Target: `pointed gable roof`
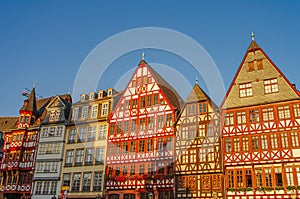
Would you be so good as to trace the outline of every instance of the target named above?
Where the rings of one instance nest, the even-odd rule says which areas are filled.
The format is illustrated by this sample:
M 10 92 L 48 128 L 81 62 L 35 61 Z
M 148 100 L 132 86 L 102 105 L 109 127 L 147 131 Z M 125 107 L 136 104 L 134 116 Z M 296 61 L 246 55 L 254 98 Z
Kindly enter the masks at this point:
M 188 96 L 185 102 L 186 104 L 188 103 L 204 101 L 208 101 L 213 108 L 218 108 L 218 107 L 211 99 L 203 90 L 198 84 L 199 83 L 196 83 Z
M 20 110 L 28 111 L 32 111 L 34 115 L 35 114 L 37 113 L 36 98 L 35 92 L 35 88 L 33 88 L 27 99 L 26 99 L 24 104 Z
M 2 132 L 6 132 L 11 131 L 9 130 L 15 128 L 15 127 L 18 121 L 19 117 L 0 117 L 0 131 Z
M 155 71 L 143 58 L 139 64 L 139 66 L 146 66 L 159 86 L 165 95 L 165 96 L 169 102 L 170 102 L 173 107 L 178 109 L 179 111 L 184 103 L 181 97 L 174 88 Z
M 285 101 L 299 99 L 300 96 L 298 91 L 296 89 L 279 69 L 267 55 L 259 45 L 255 42 L 253 37 L 250 45 L 246 52 L 246 53 L 231 84 L 221 105 L 222 109 L 226 109 L 242 107 Z M 276 79 L 278 86 L 278 92 L 270 93 L 266 94 L 264 86 L 264 80 Z M 240 97 L 239 92 L 239 85 L 247 83 L 251 83 L 252 89 L 252 96 L 246 97 Z M 258 62 L 260 62 L 260 67 L 258 67 Z

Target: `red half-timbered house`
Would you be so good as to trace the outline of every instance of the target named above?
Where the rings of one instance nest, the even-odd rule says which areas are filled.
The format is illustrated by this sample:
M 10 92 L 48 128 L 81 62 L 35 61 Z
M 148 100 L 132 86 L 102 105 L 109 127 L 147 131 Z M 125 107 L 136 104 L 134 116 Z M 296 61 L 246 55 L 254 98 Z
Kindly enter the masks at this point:
M 196 81 L 196 83 L 186 101 L 176 125 L 175 148 L 176 155 L 175 158 L 175 173 L 176 185 L 175 198 L 223 198 L 224 194 L 223 187 L 223 172 L 221 148 L 221 136 L 219 109 L 204 92 Z
M 226 197 L 230 199 L 237 198 L 292 198 L 299 197 L 300 179 L 300 147 L 299 143 L 300 123 L 300 100 L 299 93 L 296 89 L 254 40 L 254 35 L 252 35 L 252 41 L 237 72 L 224 100 L 222 106 L 224 120 L 223 129 L 223 146 L 224 156 Z
M 4 134 L 3 159 L 2 159 L 0 168 L 1 174 L 1 189 L 0 191 L 1 197 L 9 199 L 27 199 L 31 198 L 32 190 L 32 185 L 36 152 L 37 151 L 38 139 L 39 125 L 43 116 L 44 108 L 48 104 L 49 98 L 36 101 L 35 88 L 33 88 L 27 99 L 24 102 L 24 104 L 20 110 L 20 114 L 19 119 L 14 128 Z
M 174 89 L 152 68 L 143 59 L 138 66 L 111 115 L 109 119 L 109 127 L 106 164 L 107 162 L 106 177 L 106 190 L 107 198 L 112 199 L 131 199 L 146 198 L 148 193 L 154 194 L 154 199 L 174 198 L 173 152 L 174 140 L 174 128 L 173 124 L 180 109 L 182 103 L 181 99 Z

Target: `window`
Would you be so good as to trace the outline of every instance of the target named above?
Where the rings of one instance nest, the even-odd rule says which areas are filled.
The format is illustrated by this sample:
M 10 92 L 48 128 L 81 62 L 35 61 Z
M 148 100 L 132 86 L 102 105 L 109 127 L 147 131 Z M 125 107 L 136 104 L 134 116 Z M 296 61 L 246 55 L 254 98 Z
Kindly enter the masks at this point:
M 159 162 L 158 165 L 158 173 L 162 173 L 163 175 L 164 171 L 165 163 L 163 162 Z
M 44 128 L 42 129 L 42 133 L 41 137 L 48 137 L 48 128 Z
M 55 136 L 59 136 L 58 137 L 62 136 L 62 132 L 63 134 L 64 127 L 60 126 L 58 127 L 57 128 L 57 129 L 55 133 Z
M 148 130 L 153 130 L 154 126 L 154 117 L 149 117 L 148 120 Z
M 278 85 L 276 77 L 275 79 L 264 80 L 264 86 L 265 94 L 274 93 L 279 91 L 278 89 Z
M 124 121 L 124 133 L 127 133 L 129 130 L 129 121 Z
M 154 100 L 153 105 L 157 105 L 158 103 L 158 94 L 154 94 Z
M 132 133 L 136 132 L 136 120 L 131 120 L 131 131 Z
M 254 61 L 250 61 L 252 62 L 248 62 L 248 71 L 250 72 L 255 70 L 254 65 Z
M 252 84 L 250 83 L 246 83 L 244 84 L 240 84 L 239 87 L 239 97 L 244 98 L 242 97 L 247 97 L 252 96 Z
M 51 181 L 53 182 L 51 182 L 50 193 L 52 195 L 56 195 L 57 187 L 58 182 Z
M 35 194 L 37 195 L 41 195 L 42 194 L 42 190 L 43 182 L 39 181 L 36 183 L 36 187 Z
M 158 150 L 163 150 L 164 144 L 164 139 L 162 138 L 158 138 Z
M 290 118 L 290 113 L 289 106 L 287 105 L 283 106 L 278 107 L 278 113 L 279 119 L 286 119 Z
M 138 103 L 137 99 L 133 99 L 132 102 L 132 106 L 133 110 L 135 108 L 137 108 Z
M 237 185 L 237 187 L 243 187 L 243 171 L 241 170 L 236 170 Z
M 266 108 L 262 109 L 263 119 L 263 121 L 267 121 L 274 120 L 274 112 L 272 107 L 268 108 Z
M 86 119 L 88 115 L 88 106 L 85 106 L 82 108 L 81 119 Z
M 69 130 L 68 143 L 74 143 L 75 141 L 76 133 L 76 129 L 71 129 Z
M 115 123 L 111 123 L 110 125 L 110 129 L 109 132 L 110 130 L 110 135 L 114 135 L 115 129 L 115 125 L 116 127 Z
M 48 195 L 49 193 L 50 183 L 51 182 L 48 181 L 44 182 L 43 191 L 44 196 L 45 195 Z
M 251 123 L 255 122 L 259 122 L 260 120 L 259 110 L 257 109 L 253 109 L 255 110 L 251 110 L 250 113 L 250 122 L 253 122 Z
M 128 165 L 124 165 L 122 171 L 122 175 L 125 176 L 128 174 Z
M 234 114 L 232 113 L 227 113 L 225 116 L 225 125 L 227 126 L 235 124 L 234 123 Z
M 256 184 L 259 188 L 260 187 L 263 185 L 262 182 L 262 169 L 255 169 L 256 180 Z
M 117 135 L 121 133 L 122 131 L 122 122 L 117 122 Z
M 96 172 L 94 173 L 93 186 L 93 191 L 100 191 L 101 189 L 102 177 L 102 173 L 100 172 Z
M 157 119 L 158 123 L 158 128 L 163 128 L 164 124 L 164 116 L 158 116 L 158 121 Z
M 299 137 L 298 132 L 291 132 L 291 136 L 292 146 L 295 147 L 299 147 Z
M 117 143 L 115 148 L 116 148 L 115 152 L 116 150 L 115 154 L 118 154 L 116 155 L 120 154 L 121 149 L 120 146 L 121 146 L 120 143 Z
M 61 114 L 60 110 L 57 110 L 55 114 L 55 121 L 59 121 L 60 117 L 60 112 Z
M 294 183 L 293 170 L 291 167 L 287 167 L 286 170 L 286 176 L 287 186 L 294 186 Z
M 145 97 L 141 97 L 140 104 L 140 108 L 144 108 L 146 105 L 146 101 Z
M 58 162 L 52 162 L 50 171 L 53 172 L 57 172 L 58 166 Z
M 144 131 L 146 128 L 146 119 L 140 119 L 140 131 Z
M 139 175 L 143 175 L 145 172 L 145 165 L 141 164 L 139 166 Z
M 261 135 L 261 147 L 263 150 L 267 150 L 268 148 L 268 142 L 267 135 Z
M 240 124 L 245 124 L 246 122 L 246 112 L 244 111 L 240 112 L 237 112 L 237 123 Z
M 239 152 L 240 150 L 240 138 L 234 138 L 234 152 Z
M 104 147 L 99 147 L 101 148 L 96 148 L 96 158 L 95 156 L 96 160 L 96 164 L 103 164 L 104 162 Z
M 122 147 L 122 153 L 126 154 L 127 152 L 128 154 L 128 148 L 129 150 L 128 146 L 128 142 L 123 142 Z
M 106 139 L 107 127 L 106 125 L 100 125 L 99 128 L 98 139 L 101 140 Z
M 79 112 L 79 108 L 77 107 L 78 108 L 74 108 L 72 114 L 72 120 L 77 120 L 78 118 Z
M 70 174 L 63 174 L 63 186 L 69 186 L 70 184 Z
M 71 191 L 76 192 L 78 192 L 80 188 L 81 174 L 79 173 L 74 173 L 73 175 L 73 179 Z
M 93 105 L 92 107 L 91 118 L 96 118 L 98 113 L 98 105 Z
M 272 149 L 277 149 L 278 147 L 278 141 L 277 134 L 270 134 L 270 138 L 271 146 Z
M 207 112 L 207 107 L 206 103 L 200 103 L 198 104 L 199 108 L 199 114 L 202 114 Z
M 147 151 L 153 151 L 153 141 L 154 140 L 151 139 L 147 140 Z
M 276 186 L 283 186 L 282 170 L 281 168 L 275 168 L 275 176 Z
M 151 106 L 152 104 L 152 96 L 150 94 L 147 98 L 148 104 L 147 102 L 147 106 Z
M 280 134 L 281 140 L 282 148 L 288 148 L 289 144 L 288 139 L 288 133 L 285 132 Z
M 245 171 L 246 185 L 246 187 L 252 187 L 252 170 L 248 169 L 246 170 Z
M 76 152 L 75 165 L 82 165 L 83 160 L 84 150 L 82 149 L 77 149 Z
M 108 103 L 103 103 L 102 105 L 102 109 L 101 116 L 106 116 L 108 113 Z
M 67 150 L 66 153 L 66 159 L 65 166 L 71 166 L 73 163 L 74 154 L 74 150 Z
M 171 151 L 173 150 L 172 137 L 167 137 L 166 140 L 166 150 Z
M 171 127 L 173 124 L 172 119 L 172 115 L 167 115 L 166 118 L 166 125 L 167 127 Z
M 300 117 L 300 105 L 299 104 L 295 104 L 293 105 L 294 113 L 294 117 Z
M 135 153 L 136 144 L 135 141 L 131 141 L 130 144 L 130 151 L 131 153 Z
M 232 148 L 231 139 L 230 138 L 226 138 L 225 140 L 225 144 L 226 152 L 232 152 Z
M 154 170 L 154 164 L 153 163 L 149 163 L 148 166 L 148 174 L 153 174 Z
M 258 136 L 252 136 L 252 149 L 254 150 L 258 150 L 259 148 L 259 141 Z
M 196 113 L 196 104 L 188 104 L 187 107 L 187 114 L 190 115 L 195 115 Z
M 259 70 L 263 69 L 263 61 L 261 60 L 257 60 L 257 69 Z
M 139 143 L 139 152 L 144 152 L 145 150 L 145 141 L 144 140 L 140 140 Z
M 51 127 L 49 132 L 49 136 L 54 136 L 55 134 L 55 127 Z
M 130 168 L 130 175 L 135 175 L 135 165 L 131 165 Z
M 125 104 L 125 108 L 127 111 L 130 107 L 130 101 L 126 101 Z
M 85 165 L 90 164 L 94 163 L 93 162 L 94 152 L 94 148 L 87 148 L 86 151 L 85 161 Z
M 95 140 L 96 132 L 96 128 L 98 127 L 94 126 L 93 127 L 89 127 L 88 141 L 94 141 Z
M 49 121 L 54 121 L 55 113 L 55 111 L 52 111 L 50 112 Z
M 86 138 L 86 128 L 81 128 L 79 129 L 78 142 L 84 142 Z
M 265 168 L 264 171 L 265 173 L 266 187 L 272 187 L 272 175 L 271 168 Z
M 91 179 L 92 173 L 84 173 L 83 176 L 83 180 L 82 191 L 85 192 L 89 192 L 90 190 L 91 183 Z
M 242 137 L 242 149 L 245 153 L 246 152 L 249 150 L 249 146 L 248 137 Z
M 196 156 L 197 152 L 196 149 L 191 149 L 189 150 L 190 154 L 189 156 L 190 158 L 190 163 L 196 163 Z

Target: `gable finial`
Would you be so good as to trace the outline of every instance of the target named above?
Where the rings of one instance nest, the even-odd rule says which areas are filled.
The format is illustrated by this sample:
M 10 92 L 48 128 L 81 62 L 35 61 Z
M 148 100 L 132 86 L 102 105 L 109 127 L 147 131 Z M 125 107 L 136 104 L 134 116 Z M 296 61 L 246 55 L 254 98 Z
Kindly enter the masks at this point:
M 254 41 L 255 36 L 253 32 L 252 33 L 251 35 L 252 41 Z
M 198 84 L 198 77 L 196 75 L 196 84 Z
M 71 90 L 72 89 L 68 88 L 68 94 L 70 95 Z
M 34 88 L 36 88 L 36 81 L 34 81 L 33 89 Z
M 142 59 L 143 61 L 145 57 L 145 53 L 143 51 L 142 55 Z

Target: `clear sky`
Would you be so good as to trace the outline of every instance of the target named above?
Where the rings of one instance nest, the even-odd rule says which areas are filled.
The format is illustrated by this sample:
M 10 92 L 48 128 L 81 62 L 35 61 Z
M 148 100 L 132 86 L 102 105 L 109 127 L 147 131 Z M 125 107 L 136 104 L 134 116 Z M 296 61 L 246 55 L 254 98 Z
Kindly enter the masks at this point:
M 292 83 L 294 83 L 300 87 L 299 68 L 300 45 L 300 11 L 300 1 L 253 0 L 249 1 L 141 1 L 83 1 L 74 0 L 64 1 L 58 0 L 30 1 L 0 0 L 0 63 L 1 67 L 0 80 L 1 91 L 0 116 L 18 115 L 19 109 L 22 105 L 24 98 L 21 94 L 24 88 L 32 88 L 33 82 L 37 81 L 37 93 L 41 96 L 45 97 L 68 92 L 68 88 L 72 89 L 77 71 L 85 58 L 98 44 L 113 35 L 133 28 L 150 27 L 160 27 L 172 29 L 183 33 L 194 39 L 203 46 L 215 62 L 221 73 L 227 90 L 251 40 L 250 35 L 252 31 L 256 34 L 255 39 L 258 43 Z M 116 86 L 116 80 L 138 64 L 140 60 L 140 51 L 130 53 L 116 61 L 111 71 L 107 71 L 107 77 L 113 73 L 118 74 L 116 78 L 109 77 L 99 84 L 100 90 Z M 167 52 L 149 51 L 146 54 L 146 61 L 164 64 L 171 66 L 179 63 L 171 60 Z M 192 84 L 195 80 L 195 75 L 191 73 L 187 78 Z M 186 94 L 182 94 L 184 99 Z

